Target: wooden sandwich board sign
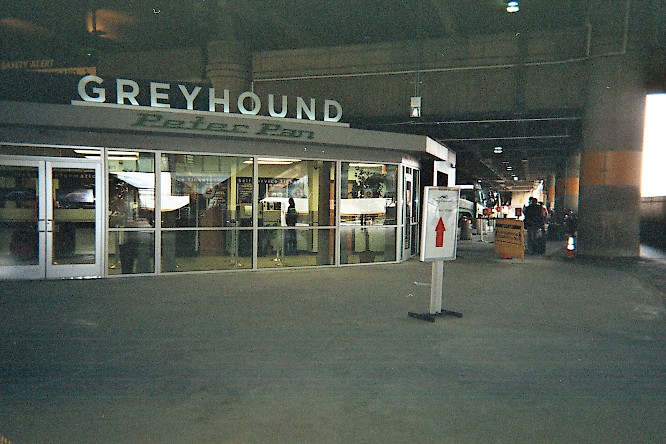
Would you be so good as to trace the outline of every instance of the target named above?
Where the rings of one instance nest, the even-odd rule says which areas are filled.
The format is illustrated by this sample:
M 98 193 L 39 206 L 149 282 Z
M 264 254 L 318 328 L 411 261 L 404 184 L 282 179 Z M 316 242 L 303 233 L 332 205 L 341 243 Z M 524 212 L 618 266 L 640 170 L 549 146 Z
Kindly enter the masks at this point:
M 499 256 L 506 259 L 515 258 L 524 259 L 525 253 L 525 232 L 522 221 L 515 219 L 497 219 L 495 225 L 495 249 Z

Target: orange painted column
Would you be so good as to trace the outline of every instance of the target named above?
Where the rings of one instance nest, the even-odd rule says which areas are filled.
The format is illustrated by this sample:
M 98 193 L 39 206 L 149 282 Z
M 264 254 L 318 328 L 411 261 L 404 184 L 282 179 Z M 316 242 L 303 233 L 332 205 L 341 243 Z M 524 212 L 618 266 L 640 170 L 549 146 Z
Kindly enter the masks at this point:
M 579 191 L 580 169 L 581 157 L 580 153 L 569 156 L 566 162 L 564 179 L 560 182 L 563 188 L 562 197 L 559 208 L 565 213 L 570 210 L 578 214 L 579 202 Z
M 589 61 L 588 99 L 583 128 L 583 142 L 579 190 L 578 252 L 580 256 L 609 257 L 637 257 L 639 252 L 640 189 L 641 179 L 641 158 L 645 101 L 646 92 L 643 83 L 639 62 L 628 55 L 617 55 L 597 58 Z
M 555 193 L 556 187 L 556 175 L 549 175 L 547 183 L 547 193 L 546 206 L 548 210 L 552 210 L 555 208 L 556 192 Z

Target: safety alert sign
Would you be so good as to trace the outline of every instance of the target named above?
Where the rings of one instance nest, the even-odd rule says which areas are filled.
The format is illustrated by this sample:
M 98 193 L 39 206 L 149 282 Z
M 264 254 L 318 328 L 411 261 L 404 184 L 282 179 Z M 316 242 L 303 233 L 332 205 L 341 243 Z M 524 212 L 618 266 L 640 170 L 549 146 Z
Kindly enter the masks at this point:
M 425 187 L 423 202 L 420 261 L 433 261 L 454 260 L 456 256 L 459 195 L 459 188 L 445 187 Z

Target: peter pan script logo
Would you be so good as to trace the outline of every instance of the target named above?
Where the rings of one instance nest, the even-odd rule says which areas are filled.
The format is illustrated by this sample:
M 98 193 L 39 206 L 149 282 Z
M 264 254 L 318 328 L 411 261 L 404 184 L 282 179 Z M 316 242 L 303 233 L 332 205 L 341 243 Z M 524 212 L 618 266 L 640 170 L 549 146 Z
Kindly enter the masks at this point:
M 146 86 L 142 89 L 135 80 L 117 78 L 108 88 L 102 87 L 104 80 L 96 75 L 86 75 L 79 80 L 77 89 L 79 97 L 85 102 L 106 103 L 108 98 L 111 103 L 120 105 L 149 106 L 155 108 L 171 108 L 192 110 L 213 112 L 218 112 L 218 106 L 222 109 L 224 113 L 230 113 L 231 98 L 229 90 L 225 88 L 220 96 L 217 90 L 211 87 L 206 90 L 200 86 L 178 84 L 173 89 L 171 84 L 159 82 L 150 82 L 146 92 Z M 287 96 L 281 96 L 280 103 L 276 105 L 276 97 L 272 94 L 268 94 L 266 106 L 256 93 L 245 91 L 238 96 L 236 102 L 240 114 L 251 115 L 258 115 L 262 112 L 268 112 L 269 117 L 286 118 L 290 101 Z M 308 102 L 300 97 L 296 97 L 295 114 L 296 119 L 317 120 L 317 115 L 321 116 L 324 122 L 339 122 L 342 116 L 342 107 L 337 101 L 325 99 L 322 109 L 317 110 L 315 98 L 310 98 Z
M 211 122 L 200 116 L 194 117 L 188 120 L 166 118 L 163 115 L 154 113 L 139 113 L 138 119 L 130 126 L 137 127 L 163 129 L 169 129 L 193 131 L 198 131 L 221 134 L 236 135 L 248 134 L 257 136 L 272 137 L 278 137 L 296 139 L 306 139 L 311 140 L 315 138 L 315 132 L 296 129 L 291 129 L 279 124 L 271 123 L 263 123 L 255 125 L 222 123 L 216 122 Z

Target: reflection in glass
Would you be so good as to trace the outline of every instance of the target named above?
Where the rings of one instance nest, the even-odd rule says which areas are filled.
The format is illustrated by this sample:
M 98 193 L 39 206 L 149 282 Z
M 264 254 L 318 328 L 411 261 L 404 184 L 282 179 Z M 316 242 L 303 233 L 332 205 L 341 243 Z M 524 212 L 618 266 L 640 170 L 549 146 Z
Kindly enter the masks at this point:
M 197 228 L 202 227 L 223 227 L 252 226 L 252 159 L 245 158 L 205 155 L 163 154 L 161 159 L 162 171 L 161 190 L 162 226 L 170 228 L 177 227 Z
M 109 179 L 109 228 L 151 228 L 154 224 L 154 199 L 155 187 L 154 154 L 134 151 L 121 151 L 109 150 L 108 155 Z
M 335 213 L 335 163 L 330 161 L 259 158 L 258 169 L 259 226 L 264 228 L 258 232 L 258 268 L 301 266 L 330 265 L 334 263 Z M 306 227 L 333 227 L 329 229 L 310 229 Z
M 0 166 L 0 265 L 4 266 L 13 265 L 35 265 L 39 263 L 39 240 L 37 222 L 37 195 L 38 167 L 10 166 Z
M 258 268 L 290 267 L 330 265 L 334 264 L 334 250 L 335 228 L 302 228 L 290 229 L 281 228 L 271 229 L 259 229 L 258 240 Z
M 110 275 L 121 274 L 150 273 L 154 273 L 154 232 L 150 231 L 127 231 L 110 231 L 108 239 L 108 270 Z
M 397 199 L 396 195 L 397 185 L 397 165 L 362 163 L 350 163 L 342 162 L 341 167 L 341 224 L 364 225 L 397 225 Z
M 289 226 L 335 226 L 335 197 L 334 193 L 335 173 L 335 163 L 330 161 L 324 161 L 285 159 L 263 159 L 258 159 L 259 185 L 259 226 L 266 227 Z M 291 206 L 293 214 L 293 223 L 287 223 L 292 218 L 287 216 Z
M 341 229 L 341 264 L 367 263 L 370 262 L 390 262 L 396 260 L 396 227 L 391 227 L 375 226 L 371 227 L 367 226 L 343 226 Z
M 95 170 L 86 168 L 54 168 L 52 169 L 53 211 L 53 249 L 52 260 L 53 264 L 95 264 L 95 233 L 96 222 L 95 205 Z
M 226 230 L 166 230 L 162 232 L 162 272 L 170 272 L 224 270 L 248 268 L 252 268 L 252 234 L 251 230 L 224 229 Z
M 251 159 L 239 157 L 204 155 L 163 154 L 161 158 L 161 206 L 162 234 L 162 272 L 219 270 L 252 267 L 252 230 L 238 230 L 234 228 L 252 226 L 253 167 Z

